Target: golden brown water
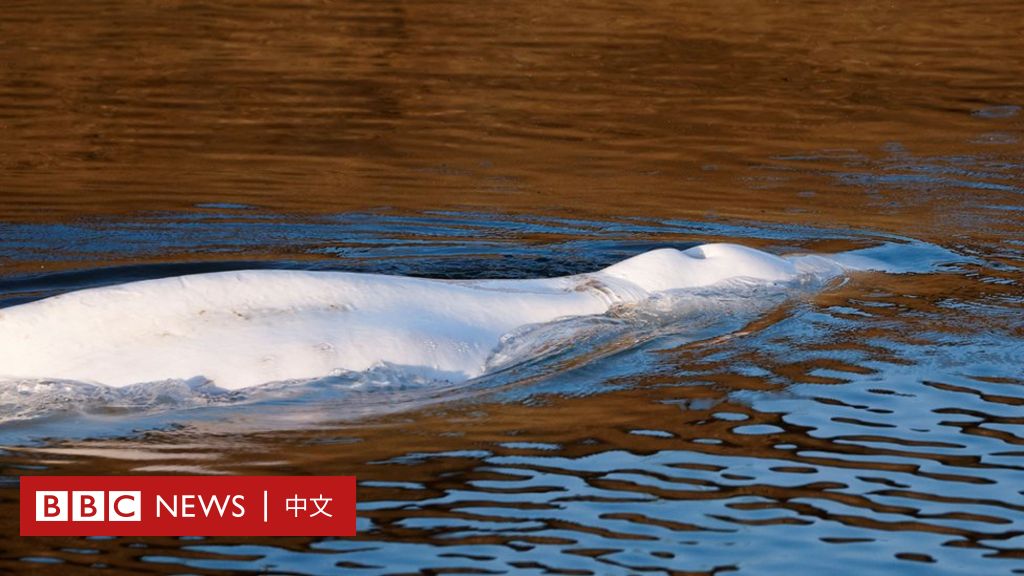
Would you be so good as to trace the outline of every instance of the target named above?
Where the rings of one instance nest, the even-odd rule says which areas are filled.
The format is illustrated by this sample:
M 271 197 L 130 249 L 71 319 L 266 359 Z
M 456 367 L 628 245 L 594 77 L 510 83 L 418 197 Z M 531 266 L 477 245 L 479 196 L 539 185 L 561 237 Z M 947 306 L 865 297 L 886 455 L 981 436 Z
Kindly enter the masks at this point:
M 577 4 L 334 2 L 199 3 L 177 2 L 8 3 L 0 20 L 3 65 L 0 98 L 2 212 L 7 218 L 36 219 L 189 207 L 202 202 L 241 202 L 281 210 L 342 211 L 390 206 L 413 210 L 452 208 L 681 217 L 737 216 L 903 228 L 910 216 L 928 226 L 936 216 L 929 205 L 882 210 L 863 194 L 799 196 L 822 187 L 812 172 L 866 168 L 892 157 L 890 146 L 900 145 L 915 157 L 973 154 L 1013 158 L 1022 117 L 988 118 L 983 111 L 1019 103 L 1024 84 L 1024 17 L 1017 2 L 955 3 L 940 1 L 906 6 L 881 1 L 841 7 L 828 2 L 588 3 Z M 809 171 L 805 156 L 821 157 Z
M 206 416 L 186 410 L 148 420 L 101 413 L 82 433 L 76 421 L 0 423 L 4 488 L 0 494 L 0 573 L 261 571 L 310 574 L 475 571 L 527 573 L 850 573 L 1020 573 L 1024 570 L 1023 359 L 1024 10 L 1018 2 L 665 2 L 190 2 L 29 2 L 0 6 L 0 306 L 97 284 L 225 267 L 286 265 L 458 277 L 551 275 L 589 270 L 653 246 L 727 239 L 772 250 L 834 250 L 908 237 L 953 251 L 946 266 L 916 274 L 860 276 L 821 294 L 786 304 L 727 337 L 635 350 L 511 388 L 422 403 L 384 396 L 354 420 L 335 402 L 339 424 L 308 416 L 316 407 L 279 404 Z M 358 474 L 362 534 L 353 541 L 16 538 L 16 477 L 24 473 L 141 473 Z

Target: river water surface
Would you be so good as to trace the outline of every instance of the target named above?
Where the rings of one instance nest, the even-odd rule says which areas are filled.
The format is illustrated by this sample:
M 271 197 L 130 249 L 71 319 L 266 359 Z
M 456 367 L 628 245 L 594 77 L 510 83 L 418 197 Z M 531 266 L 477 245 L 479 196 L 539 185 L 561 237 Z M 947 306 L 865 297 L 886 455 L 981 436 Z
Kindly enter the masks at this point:
M 317 385 L 236 400 L 171 387 L 132 395 L 0 388 L 0 573 L 546 574 L 865 574 L 1024 574 L 1024 11 L 1017 2 L 704 2 L 252 2 L 6 2 L 0 12 L 0 308 L 86 287 L 205 271 L 253 268 L 343 270 L 453 278 L 526 278 L 589 272 L 651 248 L 730 240 L 777 253 L 842 251 L 886 244 L 903 273 L 859 273 L 814 292 L 725 307 L 701 324 L 599 354 L 593 341 L 568 343 L 574 352 L 495 378 L 439 390 L 378 375 L 356 387 Z M 359 535 L 355 538 L 17 538 L 17 484 L 21 474 L 147 474 L 355 474 L 359 480 Z

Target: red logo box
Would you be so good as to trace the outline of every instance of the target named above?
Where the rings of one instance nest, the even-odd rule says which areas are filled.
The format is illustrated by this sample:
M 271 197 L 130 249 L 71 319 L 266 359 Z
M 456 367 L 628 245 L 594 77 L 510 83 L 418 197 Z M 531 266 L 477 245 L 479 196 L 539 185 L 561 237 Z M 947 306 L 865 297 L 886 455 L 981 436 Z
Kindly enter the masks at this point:
M 356 478 L 348 476 L 22 476 L 20 487 L 20 535 L 25 536 L 355 536 Z

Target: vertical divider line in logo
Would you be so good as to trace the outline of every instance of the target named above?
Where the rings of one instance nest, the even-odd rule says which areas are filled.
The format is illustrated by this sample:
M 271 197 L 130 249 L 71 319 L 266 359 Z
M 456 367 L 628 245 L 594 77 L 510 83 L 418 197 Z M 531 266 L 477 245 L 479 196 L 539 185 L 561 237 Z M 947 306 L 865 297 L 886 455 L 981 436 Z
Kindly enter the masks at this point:
M 263 520 L 266 524 L 268 520 L 268 491 L 263 489 Z

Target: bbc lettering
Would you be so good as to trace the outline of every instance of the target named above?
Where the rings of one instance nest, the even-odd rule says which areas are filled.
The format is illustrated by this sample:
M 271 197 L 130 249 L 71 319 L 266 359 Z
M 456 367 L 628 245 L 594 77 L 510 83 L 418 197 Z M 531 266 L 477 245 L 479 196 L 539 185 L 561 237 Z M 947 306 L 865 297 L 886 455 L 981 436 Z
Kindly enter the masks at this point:
M 35 520 L 39 522 L 65 522 L 69 521 L 80 522 L 126 521 L 131 522 L 141 521 L 140 505 L 141 501 L 141 491 L 36 491 Z

